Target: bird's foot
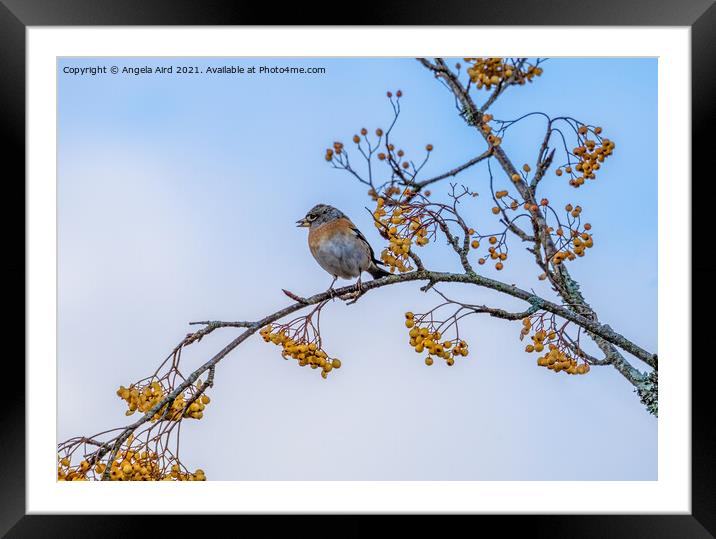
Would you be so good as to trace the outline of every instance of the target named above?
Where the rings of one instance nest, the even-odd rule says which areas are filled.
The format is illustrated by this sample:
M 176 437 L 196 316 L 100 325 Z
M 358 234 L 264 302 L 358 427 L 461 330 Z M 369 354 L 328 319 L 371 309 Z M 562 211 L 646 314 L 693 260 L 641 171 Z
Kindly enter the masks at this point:
M 360 275 L 355 285 L 355 291 L 344 294 L 341 298 L 348 305 L 355 303 L 364 292 L 362 285 L 362 283 Z
M 357 302 L 358 300 L 362 295 L 362 293 L 358 292 L 353 292 L 348 294 L 342 298 L 345 302 L 346 300 L 346 305 L 351 305 Z
M 338 278 L 337 276 L 334 276 L 334 278 L 330 285 L 328 290 L 327 291 L 332 299 L 333 299 L 338 296 L 337 295 L 337 294 L 334 288 L 333 288 Z

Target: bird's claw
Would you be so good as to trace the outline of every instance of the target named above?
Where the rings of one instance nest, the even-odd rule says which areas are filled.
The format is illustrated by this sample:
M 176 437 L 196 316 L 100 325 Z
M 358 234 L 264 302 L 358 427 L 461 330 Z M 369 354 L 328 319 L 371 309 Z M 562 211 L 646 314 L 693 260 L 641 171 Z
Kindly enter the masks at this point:
M 347 305 L 350 305 L 354 303 L 363 295 L 364 291 L 362 285 L 361 279 L 359 278 L 355 285 L 355 289 L 353 292 L 349 292 L 340 297 L 344 302 L 345 300 Z

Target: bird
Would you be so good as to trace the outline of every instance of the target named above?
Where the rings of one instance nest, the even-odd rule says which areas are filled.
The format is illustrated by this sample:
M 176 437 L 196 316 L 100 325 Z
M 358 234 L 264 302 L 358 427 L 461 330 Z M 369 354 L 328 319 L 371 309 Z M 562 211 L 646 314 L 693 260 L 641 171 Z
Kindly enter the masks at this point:
M 323 269 L 334 277 L 328 290 L 332 291 L 335 283 L 338 278 L 348 279 L 357 278 L 356 286 L 357 292 L 361 291 L 361 276 L 364 271 L 369 273 L 375 279 L 392 275 L 378 266 L 384 264 L 377 260 L 372 248 L 365 237 L 351 220 L 342 212 L 333 206 L 325 204 L 317 204 L 301 219 L 296 222 L 298 227 L 304 227 L 309 228 L 308 237 L 309 248 L 314 258 Z

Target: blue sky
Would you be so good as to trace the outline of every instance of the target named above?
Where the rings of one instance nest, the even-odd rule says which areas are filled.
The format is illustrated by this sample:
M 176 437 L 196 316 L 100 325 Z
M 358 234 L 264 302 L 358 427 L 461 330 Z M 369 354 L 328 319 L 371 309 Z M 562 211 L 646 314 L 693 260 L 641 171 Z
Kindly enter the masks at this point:
M 148 375 L 188 330 L 189 320 L 258 318 L 288 303 L 280 288 L 304 295 L 326 289 L 331 279 L 313 260 L 295 221 L 317 202 L 332 203 L 351 217 L 379 252 L 383 242 L 372 226 L 364 187 L 326 164 L 322 152 L 335 140 L 348 141 L 361 128 L 386 127 L 392 114 L 384 92 L 401 88 L 403 112 L 393 138 L 412 156 L 431 142 L 435 148 L 424 177 L 447 170 L 484 151 L 484 144 L 456 113 L 450 94 L 413 59 L 66 59 L 58 60 L 59 438 L 92 433 L 126 422 L 116 388 Z M 537 367 L 518 339 L 519 323 L 473 317 L 465 327 L 472 355 L 454 367 L 426 366 L 407 344 L 402 312 L 426 310 L 439 298 L 417 292 L 418 284 L 405 284 L 367 295 L 354 305 L 331 304 L 323 318 L 325 347 L 343 360 L 344 367 L 327 381 L 282 359 L 276 348 L 254 338 L 221 362 L 204 420 L 183 428 L 182 457 L 190 466 L 203 468 L 210 479 L 239 479 L 652 480 L 657 478 L 657 420 L 646 413 L 626 381 L 614 369 L 594 368 L 587 376 L 567 377 Z M 600 319 L 644 347 L 657 353 L 657 59 L 550 59 L 535 83 L 508 90 L 492 108 L 496 119 L 511 119 L 533 111 L 574 117 L 602 127 L 618 147 L 599 172 L 597 180 L 576 191 L 550 173 L 540 189 L 558 207 L 568 202 L 583 205 L 585 219 L 593 225 L 595 248 L 569 267 Z M 327 67 L 324 75 L 117 75 L 77 76 L 62 74 L 62 67 L 98 65 L 287 65 Z M 534 162 L 544 125 L 535 117 L 510 130 L 502 145 L 515 163 Z M 484 273 L 549 295 L 528 255 L 513 241 L 513 257 L 501 273 L 485 265 Z M 183 361 L 196 365 L 233 338 L 233 331 L 221 329 L 187 352 Z M 444 288 L 504 308 L 520 308 L 520 304 L 487 291 Z M 478 165 L 458 178 L 481 194 L 488 195 L 486 169 Z M 457 269 L 445 249 L 429 247 L 422 257 L 434 268 Z M 486 229 L 493 219 L 486 195 L 474 203 L 474 223 Z M 368 335 L 380 353 L 365 352 L 355 335 Z M 446 185 L 433 189 L 436 198 L 445 193 Z

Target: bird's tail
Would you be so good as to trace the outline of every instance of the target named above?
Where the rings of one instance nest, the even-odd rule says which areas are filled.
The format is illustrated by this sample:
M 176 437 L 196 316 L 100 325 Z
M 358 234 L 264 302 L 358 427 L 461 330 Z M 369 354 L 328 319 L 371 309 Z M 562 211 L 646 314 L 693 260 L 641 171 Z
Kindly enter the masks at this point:
M 391 273 L 379 267 L 374 263 L 367 270 L 371 275 L 375 279 L 377 279 L 391 275 Z

